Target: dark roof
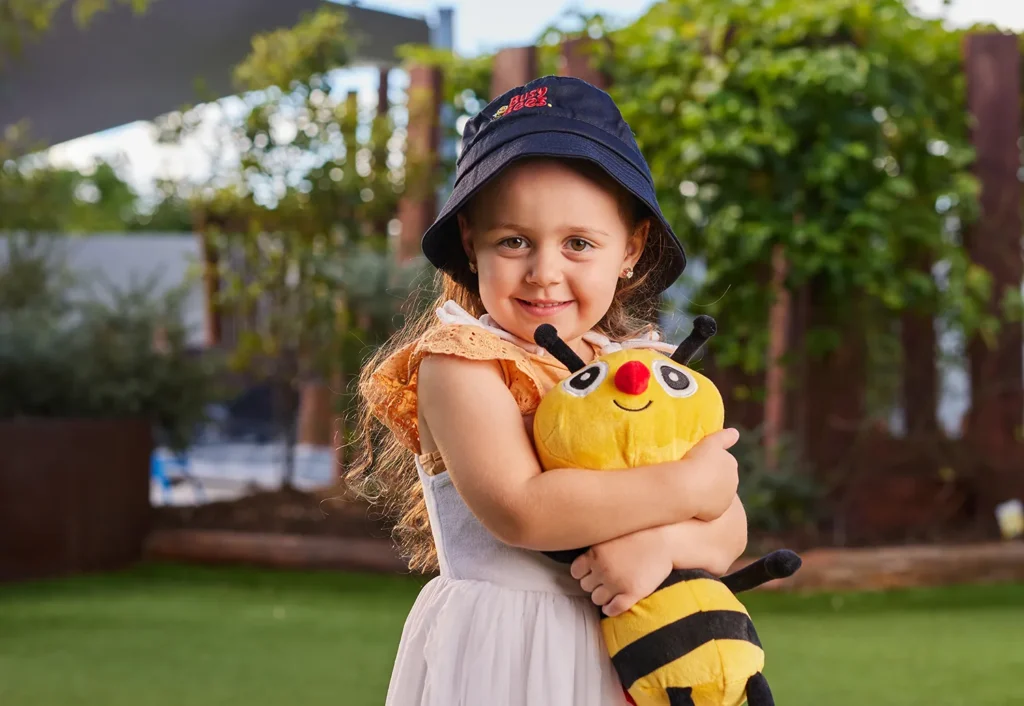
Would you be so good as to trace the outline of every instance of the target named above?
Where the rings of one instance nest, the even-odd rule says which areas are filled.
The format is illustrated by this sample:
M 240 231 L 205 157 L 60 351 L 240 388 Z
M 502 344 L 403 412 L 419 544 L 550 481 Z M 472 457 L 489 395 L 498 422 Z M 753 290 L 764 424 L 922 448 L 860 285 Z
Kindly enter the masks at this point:
M 33 138 L 53 144 L 139 120 L 148 120 L 198 99 L 195 89 L 197 79 L 218 97 L 232 94 L 231 68 L 247 55 L 253 34 L 293 25 L 306 12 L 317 8 L 323 0 L 154 0 L 145 14 L 137 15 L 120 3 L 113 3 L 111 11 L 97 14 L 83 31 L 74 23 L 69 2 L 59 11 L 50 30 L 37 42 L 32 42 L 0 72 L 0 135 L 5 126 L 28 118 Z M 430 29 L 427 20 L 342 4 L 348 15 L 349 31 L 359 37 L 358 65 L 396 65 L 395 48 L 404 43 L 430 43 Z

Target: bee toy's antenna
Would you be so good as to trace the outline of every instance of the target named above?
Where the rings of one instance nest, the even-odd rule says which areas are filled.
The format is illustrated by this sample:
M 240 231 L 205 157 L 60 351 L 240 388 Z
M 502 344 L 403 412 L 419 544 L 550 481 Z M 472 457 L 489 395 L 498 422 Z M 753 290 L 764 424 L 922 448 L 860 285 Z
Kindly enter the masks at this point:
M 693 329 L 690 334 L 677 348 L 671 356 L 672 360 L 683 365 L 687 365 L 704 344 L 717 333 L 717 324 L 711 316 L 701 315 L 694 318 Z
M 585 367 L 585 363 L 559 336 L 556 329 L 551 324 L 541 324 L 535 331 L 534 336 L 535 342 L 549 352 L 554 357 L 562 363 L 573 373 Z

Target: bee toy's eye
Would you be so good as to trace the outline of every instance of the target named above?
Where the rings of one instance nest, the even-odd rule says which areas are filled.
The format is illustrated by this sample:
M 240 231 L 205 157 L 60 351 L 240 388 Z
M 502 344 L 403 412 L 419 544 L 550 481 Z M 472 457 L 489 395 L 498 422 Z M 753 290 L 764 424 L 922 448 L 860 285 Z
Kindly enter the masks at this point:
M 666 361 L 657 361 L 653 364 L 654 376 L 666 393 L 673 397 L 682 398 L 691 396 L 697 392 L 697 383 L 689 372 Z
M 608 372 L 608 366 L 605 362 L 601 361 L 587 366 L 564 381 L 563 388 L 568 393 L 578 397 L 584 397 L 597 389 L 606 377 Z

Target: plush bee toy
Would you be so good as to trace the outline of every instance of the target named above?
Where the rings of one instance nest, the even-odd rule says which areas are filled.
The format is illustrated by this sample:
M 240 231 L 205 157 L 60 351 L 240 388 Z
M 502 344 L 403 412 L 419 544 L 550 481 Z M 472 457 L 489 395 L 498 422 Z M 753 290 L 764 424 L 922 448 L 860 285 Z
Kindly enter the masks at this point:
M 543 468 L 574 467 L 598 471 L 628 468 L 680 459 L 702 438 L 724 427 L 724 405 L 720 393 L 711 381 L 686 365 L 717 329 L 711 316 L 695 318 L 693 333 L 669 356 L 650 349 L 628 348 L 607 354 L 586 365 L 558 335 L 552 326 L 544 324 L 535 331 L 536 342 L 569 368 L 571 375 L 545 395 L 536 412 L 534 422 L 535 443 Z M 763 673 L 764 654 L 748 612 L 734 594 L 795 573 L 802 561 L 795 553 L 783 549 L 721 579 L 703 570 L 674 571 L 655 592 L 618 617 L 601 616 L 603 637 L 615 668 L 631 701 L 638 706 L 741 706 L 774 706 L 773 697 Z M 584 549 L 546 553 L 558 562 L 571 563 Z

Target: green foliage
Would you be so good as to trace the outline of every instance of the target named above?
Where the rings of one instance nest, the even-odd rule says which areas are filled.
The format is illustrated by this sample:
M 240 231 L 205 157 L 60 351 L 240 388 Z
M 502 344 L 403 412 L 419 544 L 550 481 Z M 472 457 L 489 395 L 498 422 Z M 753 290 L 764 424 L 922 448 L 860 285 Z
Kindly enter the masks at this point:
M 449 50 L 425 45 L 405 45 L 398 48 L 398 56 L 408 64 L 439 68 L 444 73 L 443 92 L 443 101 L 454 106 L 459 111 L 467 108 L 466 102 L 474 100 L 485 102 L 489 100 L 494 56 L 485 54 L 474 57 L 463 57 Z M 475 114 L 480 108 L 474 109 L 470 103 L 468 114 Z
M 144 208 L 138 193 L 120 174 L 121 163 L 100 160 L 84 170 L 61 167 L 50 162 L 41 145 L 34 145 L 25 123 L 7 127 L 0 142 L 0 231 L 18 231 L 56 233 L 128 232 L 141 230 L 186 232 L 191 230 L 191 217 L 188 206 L 172 192 L 167 191 L 152 210 Z
M 197 426 L 204 418 L 206 405 L 214 399 L 216 364 L 189 351 L 181 310 L 184 292 L 174 291 L 163 297 L 152 294 L 152 282 L 121 290 L 111 288 L 95 290 L 95 284 L 72 274 L 63 262 L 53 240 L 7 237 L 6 255 L 0 262 L 0 390 L 0 419 L 24 417 L 149 418 L 171 447 L 184 449 Z
M 308 13 L 293 27 L 280 29 L 253 37 L 250 54 L 234 70 L 235 85 L 242 91 L 251 91 L 274 87 L 284 89 L 292 87 L 297 88 L 311 77 L 345 65 L 349 62 L 352 51 L 352 41 L 346 31 L 344 12 L 338 9 L 324 8 L 316 12 Z
M 820 506 L 823 490 L 815 481 L 792 438 L 784 435 L 779 442 L 776 468 L 769 468 L 766 463 L 762 429 L 741 430 L 739 441 L 731 450 L 738 462 L 740 473 L 739 495 L 744 505 L 751 533 L 784 531 L 812 527 L 820 518 Z
M 616 33 L 604 65 L 613 77 L 612 92 L 649 160 L 663 208 L 692 255 L 705 257 L 709 269 L 703 288 L 692 297 L 725 324 L 715 344 L 721 362 L 756 371 L 765 361 L 767 306 L 765 268 L 774 245 L 783 244 L 790 266 L 788 288 L 811 285 L 816 306 L 833 314 L 819 332 L 826 343 L 843 327 L 887 326 L 886 317 L 908 308 L 938 312 L 968 332 L 994 326 L 982 307 L 989 285 L 987 274 L 970 264 L 959 242 L 960 226 L 976 213 L 977 184 L 968 171 L 973 155 L 969 144 L 960 34 L 911 15 L 901 0 L 827 0 L 811 3 L 794 0 L 668 0 L 657 4 L 633 25 Z M 946 273 L 939 281 L 914 267 L 917 262 L 944 262 Z
M 562 43 L 568 40 L 586 37 L 596 40 L 605 38 L 620 27 L 600 13 L 587 13 L 571 8 L 561 14 L 558 18 L 539 33 L 536 43 L 538 72 L 541 76 L 548 75 L 557 75 L 561 73 Z M 605 47 L 596 42 L 585 49 L 595 60 L 599 60 Z

